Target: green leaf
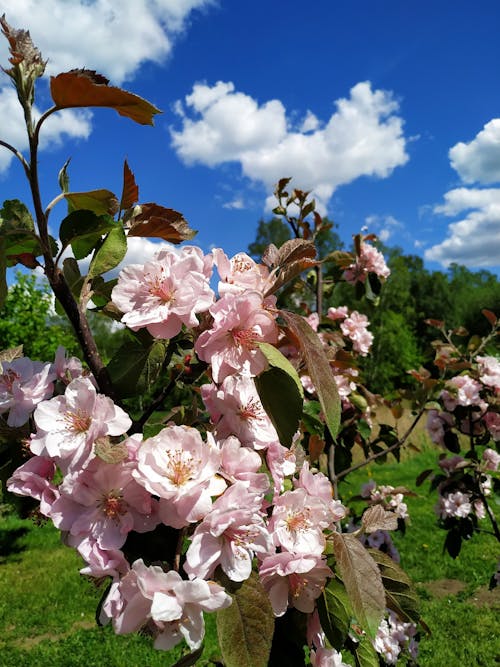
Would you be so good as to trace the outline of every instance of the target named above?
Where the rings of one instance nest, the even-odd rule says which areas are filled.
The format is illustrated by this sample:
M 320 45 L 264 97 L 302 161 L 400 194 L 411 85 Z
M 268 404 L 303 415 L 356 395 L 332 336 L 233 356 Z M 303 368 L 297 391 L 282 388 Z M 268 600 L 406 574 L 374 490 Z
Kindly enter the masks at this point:
M 204 649 L 203 643 L 199 648 L 185 655 L 178 660 L 172 667 L 190 667 L 196 664 L 201 657 Z
M 65 192 L 64 196 L 68 203 L 72 211 L 81 210 L 88 210 L 100 215 L 108 214 L 113 216 L 118 212 L 119 204 L 116 196 L 111 191 L 104 189 L 99 189 L 86 192 Z
M 333 540 L 334 552 L 339 572 L 345 586 L 356 619 L 370 638 L 374 638 L 385 611 L 385 593 L 380 572 L 377 564 L 360 541 L 354 536 L 349 534 L 333 533 Z
M 112 358 L 107 366 L 112 382 L 121 398 L 137 395 L 143 392 L 156 381 L 166 355 L 166 342 L 157 340 L 145 348 L 138 340 L 127 341 L 121 346 Z
M 226 667 L 267 667 L 272 643 L 274 628 L 274 614 L 268 597 L 256 573 L 252 572 L 251 576 L 232 594 L 233 601 L 230 607 L 217 612 L 217 631 L 219 644 Z
M 95 253 L 90 264 L 88 276 L 92 278 L 107 272 L 116 267 L 124 259 L 127 249 L 127 243 L 125 234 L 122 226 L 113 228 L 107 235 L 102 244 Z
M 387 555 L 377 549 L 370 549 L 369 553 L 376 562 L 381 573 L 383 583 L 386 593 L 386 606 L 397 614 L 402 621 L 418 623 L 420 618 L 419 605 L 419 599 L 417 594 L 410 579 L 403 569 Z
M 27 207 L 18 199 L 4 201 L 2 209 L 0 209 L 0 228 L 2 232 L 19 230 L 20 231 L 35 231 L 35 227 L 33 219 Z
M 302 412 L 303 399 L 297 387 L 295 380 L 285 371 L 277 367 L 272 367 L 268 370 L 263 372 L 258 376 L 254 378 L 255 383 L 260 399 L 265 410 L 272 422 L 277 432 L 280 442 L 285 446 L 290 447 L 294 436 L 297 431 Z
M 327 426 L 334 440 L 337 436 L 340 424 L 341 403 L 336 383 L 320 339 L 305 319 L 297 314 L 282 310 L 280 313 L 299 343 L 309 374 L 317 392 Z
M 337 578 L 332 578 L 328 583 L 324 590 L 322 595 L 317 599 L 317 604 L 322 628 L 329 642 L 337 650 L 341 650 L 348 635 L 352 618 L 352 610 L 346 590 L 343 584 Z
M 298 374 L 295 368 L 285 356 L 274 346 L 265 342 L 258 342 L 258 346 L 266 358 L 269 364 L 273 367 L 279 368 L 287 373 L 295 382 L 302 398 L 304 395 L 304 390 Z
M 363 637 L 357 647 L 354 651 L 354 655 L 356 663 L 356 667 L 379 667 L 380 663 L 379 656 L 371 642 L 367 637 Z
M 98 216 L 94 212 L 86 210 L 72 211 L 62 222 L 60 227 L 59 236 L 64 248 L 71 245 L 76 259 L 82 259 L 87 256 L 101 239 L 104 234 L 117 227 L 117 223 L 109 216 Z

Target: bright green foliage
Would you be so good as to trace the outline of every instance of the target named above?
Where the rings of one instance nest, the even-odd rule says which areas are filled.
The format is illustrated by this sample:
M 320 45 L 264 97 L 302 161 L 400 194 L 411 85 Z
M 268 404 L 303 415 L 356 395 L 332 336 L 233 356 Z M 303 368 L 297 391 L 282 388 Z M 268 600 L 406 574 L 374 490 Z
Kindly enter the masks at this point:
M 18 272 L 16 276 L 17 282 L 10 286 L 5 304 L 0 313 L 0 349 L 6 349 L 23 345 L 23 354 L 33 359 L 45 361 L 52 361 L 58 346 L 62 345 L 73 354 L 78 354 L 79 347 L 70 329 L 64 320 L 55 316 L 52 306 L 52 298 L 49 286 L 45 283 L 39 282 L 34 274 L 28 275 Z

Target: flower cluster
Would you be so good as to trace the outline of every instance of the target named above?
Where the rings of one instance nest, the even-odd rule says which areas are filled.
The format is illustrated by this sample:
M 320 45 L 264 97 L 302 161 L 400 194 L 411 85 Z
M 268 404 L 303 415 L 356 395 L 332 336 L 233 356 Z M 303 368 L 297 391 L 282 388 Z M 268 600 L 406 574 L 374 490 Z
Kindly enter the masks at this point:
M 418 654 L 418 643 L 415 636 L 417 632 L 417 628 L 414 623 L 402 622 L 393 612 L 389 611 L 387 619 L 383 620 L 380 625 L 374 643 L 374 647 L 388 665 L 395 665 L 403 652 L 415 662 Z
M 497 450 L 500 442 L 500 416 L 498 411 L 500 394 L 500 361 L 494 356 L 477 354 L 485 346 L 487 339 L 479 344 L 469 342 L 467 348 L 469 352 L 464 353 L 453 343 L 452 332 L 444 332 L 444 323 L 429 321 L 435 326 L 439 326 L 445 336 L 447 342 L 435 341 L 436 355 L 435 364 L 446 379 L 439 381 L 430 379 L 428 375 L 419 376 L 422 382 L 434 389 L 435 397 L 432 406 L 427 412 L 427 430 L 432 442 L 454 455 L 441 454 L 438 463 L 440 471 L 433 478 L 432 486 L 437 489 L 439 496 L 435 509 L 440 525 L 448 531 L 445 547 L 454 558 L 458 555 L 463 540 L 469 539 L 478 528 L 478 521 L 488 517 L 488 499 L 495 484 L 490 473 L 499 469 L 500 455 Z M 498 323 L 494 315 L 486 311 L 493 329 L 490 337 L 495 336 Z M 494 531 L 498 531 L 494 518 Z M 457 331 L 461 337 L 465 331 Z M 465 447 L 465 455 L 460 453 Z
M 360 282 L 364 283 L 370 273 L 374 274 L 383 280 L 389 277 L 390 271 L 386 264 L 382 253 L 369 243 L 362 241 L 360 243 L 360 249 L 355 261 L 347 267 L 344 273 L 344 278 L 347 282 L 352 283 Z
M 219 567 L 234 583 L 246 581 L 255 567 L 277 617 L 291 607 L 312 615 L 318 598 L 332 574 L 325 553 L 327 539 L 347 512 L 340 501 L 333 499 L 332 485 L 326 476 L 310 468 L 307 460 L 298 465 L 294 448 L 284 448 L 257 392 L 254 378 L 268 366 L 259 342 L 278 344 L 279 334 L 273 297 L 266 297 L 268 270 L 241 253 L 230 261 L 220 249 L 205 257 L 197 248 L 187 247 L 181 252 L 161 250 L 149 263 L 125 268 L 112 292 L 115 305 L 123 312 L 122 321 L 133 330 L 145 328 L 156 338 L 170 338 L 188 326 L 194 335 L 194 354 L 207 365 L 208 382 L 201 387 L 200 394 L 211 425 L 204 438 L 196 428 L 170 423 L 150 438 L 131 433 L 132 422 L 128 414 L 108 397 L 98 392 L 93 378 L 59 352 L 55 364 L 35 364 L 26 358 L 3 365 L 4 407 L 12 421 L 20 421 L 16 391 L 24 391 L 22 422 L 31 419 L 34 429 L 29 441 L 30 459 L 15 471 L 8 483 L 9 491 L 40 500 L 40 512 L 60 529 L 65 543 L 77 550 L 85 562 L 82 573 L 99 579 L 109 576 L 113 582 L 101 609 L 101 622 L 112 622 L 116 633 L 129 633 L 145 627 L 155 638 L 155 648 L 168 649 L 184 638 L 192 650 L 200 645 L 204 634 L 203 612 L 223 609 L 231 603 L 231 596 L 213 580 Z M 180 530 L 186 541 L 184 553 L 165 555 L 159 564 L 131 556 L 130 540 L 133 536 L 168 529 Z M 213 262 L 221 275 L 217 300 L 209 285 Z M 321 657 L 326 647 L 317 645 L 316 664 Z

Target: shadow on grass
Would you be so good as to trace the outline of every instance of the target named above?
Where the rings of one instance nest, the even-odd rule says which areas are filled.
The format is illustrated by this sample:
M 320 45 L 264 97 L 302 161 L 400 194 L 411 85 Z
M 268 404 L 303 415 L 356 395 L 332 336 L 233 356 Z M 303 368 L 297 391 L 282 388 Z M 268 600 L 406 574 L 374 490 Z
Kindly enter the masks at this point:
M 18 528 L 4 529 L 0 529 L 0 563 L 3 563 L 25 550 L 26 546 L 19 542 L 29 531 L 27 527 L 16 527 Z

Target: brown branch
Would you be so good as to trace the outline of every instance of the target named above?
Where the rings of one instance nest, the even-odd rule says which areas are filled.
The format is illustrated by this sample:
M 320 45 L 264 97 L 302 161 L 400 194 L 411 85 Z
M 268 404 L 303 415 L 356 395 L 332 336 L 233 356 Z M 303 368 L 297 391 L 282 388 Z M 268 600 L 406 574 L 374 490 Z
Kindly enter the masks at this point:
M 350 473 L 369 464 L 373 461 L 394 451 L 403 446 L 410 435 L 416 426 L 421 417 L 425 411 L 425 407 L 422 407 L 412 423 L 400 440 L 395 444 L 380 452 L 375 453 L 368 457 L 363 461 L 348 468 L 342 471 L 336 475 L 333 481 L 338 481 Z

